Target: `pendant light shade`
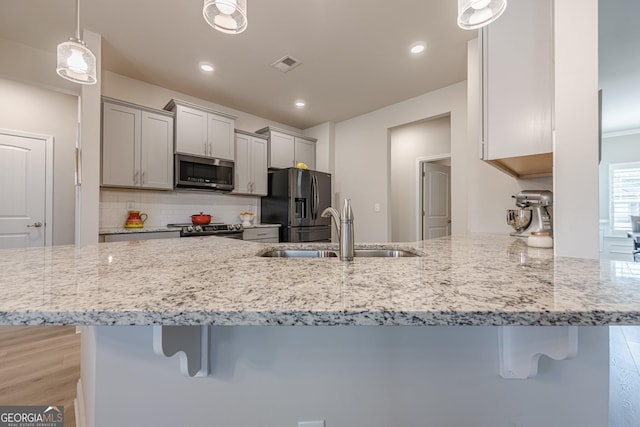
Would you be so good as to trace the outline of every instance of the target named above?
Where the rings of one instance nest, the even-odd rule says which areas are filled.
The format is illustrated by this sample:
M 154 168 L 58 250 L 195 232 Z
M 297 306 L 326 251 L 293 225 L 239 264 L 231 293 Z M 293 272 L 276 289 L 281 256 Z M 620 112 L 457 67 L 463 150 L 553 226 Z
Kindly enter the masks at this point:
M 97 83 L 96 60 L 95 56 L 87 46 L 84 41 L 80 39 L 79 32 L 79 18 L 80 14 L 79 9 L 79 0 L 77 2 L 77 18 L 76 37 L 72 37 L 67 41 L 60 43 L 57 47 L 57 66 L 56 70 L 57 74 L 66 79 L 79 84 L 91 85 Z
M 68 80 L 78 83 L 91 85 L 97 83 L 96 70 L 96 59 L 94 55 L 86 46 L 82 40 L 71 38 L 70 40 L 59 44 L 57 48 L 57 73 L 62 77 Z
M 487 25 L 495 20 L 505 11 L 507 4 L 507 0 L 458 0 L 458 17 L 457 22 L 459 27 L 465 29 L 476 29 Z
M 209 25 L 215 29 L 224 33 L 231 34 L 238 34 L 243 32 L 247 27 L 247 0 L 204 0 L 203 13 L 204 18 Z

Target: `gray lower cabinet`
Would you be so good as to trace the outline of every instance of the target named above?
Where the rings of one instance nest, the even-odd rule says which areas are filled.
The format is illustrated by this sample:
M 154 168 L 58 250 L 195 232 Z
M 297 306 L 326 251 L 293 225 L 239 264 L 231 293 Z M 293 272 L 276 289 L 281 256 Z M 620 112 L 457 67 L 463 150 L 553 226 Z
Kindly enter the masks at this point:
M 103 234 L 99 235 L 99 242 L 116 242 L 123 241 L 146 240 L 158 239 L 175 238 L 180 238 L 180 231 L 169 231 L 167 232 L 140 232 L 138 233 L 134 232 L 130 233 L 114 234 Z
M 253 241 L 265 243 L 279 243 L 279 232 L 278 227 L 257 227 L 255 228 L 248 228 L 244 230 L 243 235 L 243 240 L 248 241 Z
M 236 130 L 235 143 L 235 177 L 233 194 L 243 194 L 261 196 L 266 196 L 268 192 L 267 148 L 267 141 L 265 136 L 255 134 L 238 130 Z
M 104 98 L 102 105 L 102 165 L 101 186 L 155 189 L 173 189 L 173 114 L 165 111 L 154 110 L 120 101 Z

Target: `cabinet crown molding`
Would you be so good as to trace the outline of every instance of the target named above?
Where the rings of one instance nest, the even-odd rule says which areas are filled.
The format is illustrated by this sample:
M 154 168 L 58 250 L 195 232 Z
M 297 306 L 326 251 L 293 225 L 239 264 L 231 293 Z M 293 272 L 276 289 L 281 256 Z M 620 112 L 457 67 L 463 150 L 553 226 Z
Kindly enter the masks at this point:
M 266 140 L 268 140 L 268 137 L 265 135 L 247 131 L 242 130 L 238 129 L 235 129 L 235 133 L 249 136 Z
M 172 99 L 165 105 L 164 110 L 173 111 L 177 105 L 193 108 L 211 113 L 220 116 L 235 120 L 239 117 L 233 115 L 215 110 L 201 105 L 195 104 L 190 102 L 177 99 Z
M 171 117 L 175 117 L 175 113 L 171 111 L 157 109 L 125 101 L 112 98 L 105 96 L 101 96 L 101 102 L 103 103 L 105 102 L 142 110 Z
M 317 139 L 306 135 L 283 129 L 271 126 L 267 126 L 256 131 L 255 133 L 260 134 L 266 134 L 274 131 L 280 133 L 296 137 L 317 143 Z

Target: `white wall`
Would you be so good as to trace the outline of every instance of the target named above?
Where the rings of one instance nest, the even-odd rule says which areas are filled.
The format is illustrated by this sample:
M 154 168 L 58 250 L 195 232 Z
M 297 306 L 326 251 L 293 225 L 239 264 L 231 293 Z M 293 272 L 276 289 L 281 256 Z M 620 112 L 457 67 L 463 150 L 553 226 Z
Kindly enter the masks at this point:
M 0 63 L 0 76 L 6 77 L 24 83 L 75 95 L 80 95 L 80 85 L 68 81 L 58 76 L 56 72 L 56 56 L 55 45 L 52 45 L 52 51 L 43 51 L 29 46 L 5 39 L 0 38 L 0 54 L 3 59 Z
M 491 427 L 502 426 L 564 426 L 601 427 L 607 425 L 608 391 L 608 329 L 595 327 L 580 328 L 577 358 L 558 362 L 542 356 L 538 377 L 526 380 L 504 380 L 498 374 L 498 327 L 212 327 L 211 376 L 204 378 L 186 378 L 180 375 L 177 357 L 169 358 L 153 355 L 151 327 L 97 327 L 95 427 L 135 425 L 164 427 L 205 425 L 244 427 L 295 427 L 298 421 L 326 420 L 326 427 L 455 426 Z
M 390 175 L 390 129 L 399 126 L 447 114 L 451 116 L 452 192 L 452 210 L 453 234 L 465 234 L 467 230 L 467 213 L 466 190 L 467 181 L 464 152 L 466 148 L 466 84 L 462 82 L 338 123 L 335 128 L 335 170 L 336 190 L 339 198 L 351 198 L 355 219 L 355 238 L 357 242 L 388 242 L 391 236 Z M 381 205 L 381 212 L 375 214 L 374 207 L 377 202 Z
M 555 38 L 554 46 L 555 56 L 555 132 L 554 155 L 554 238 L 556 255 L 597 259 L 599 255 L 598 234 L 598 140 L 598 0 L 564 0 L 554 2 Z M 581 213 L 577 216 L 576 209 Z
M 326 122 L 319 125 L 304 130 L 304 134 L 317 139 L 316 146 L 316 170 L 333 174 L 335 162 L 335 124 L 332 122 Z
M 422 157 L 442 155 L 449 155 L 451 148 L 451 122 L 449 116 L 447 116 L 390 129 L 391 157 L 391 241 L 398 242 L 415 241 L 419 233 L 416 229 L 419 207 L 416 198 L 419 172 L 417 168 L 418 158 Z
M 0 99 L 4 100 L 0 105 L 0 128 L 50 135 L 54 136 L 53 239 L 53 245 L 72 244 L 74 240 L 75 184 L 74 178 L 75 166 L 75 148 L 77 113 L 77 96 L 67 94 L 6 79 L 0 78 Z

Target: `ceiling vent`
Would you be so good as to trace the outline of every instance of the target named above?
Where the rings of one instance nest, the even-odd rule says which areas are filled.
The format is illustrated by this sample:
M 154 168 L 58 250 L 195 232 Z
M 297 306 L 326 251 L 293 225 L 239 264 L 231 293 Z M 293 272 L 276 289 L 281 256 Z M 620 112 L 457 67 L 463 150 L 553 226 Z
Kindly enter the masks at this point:
M 270 65 L 275 68 L 284 73 L 285 73 L 302 64 L 301 61 L 291 56 L 285 56 Z

